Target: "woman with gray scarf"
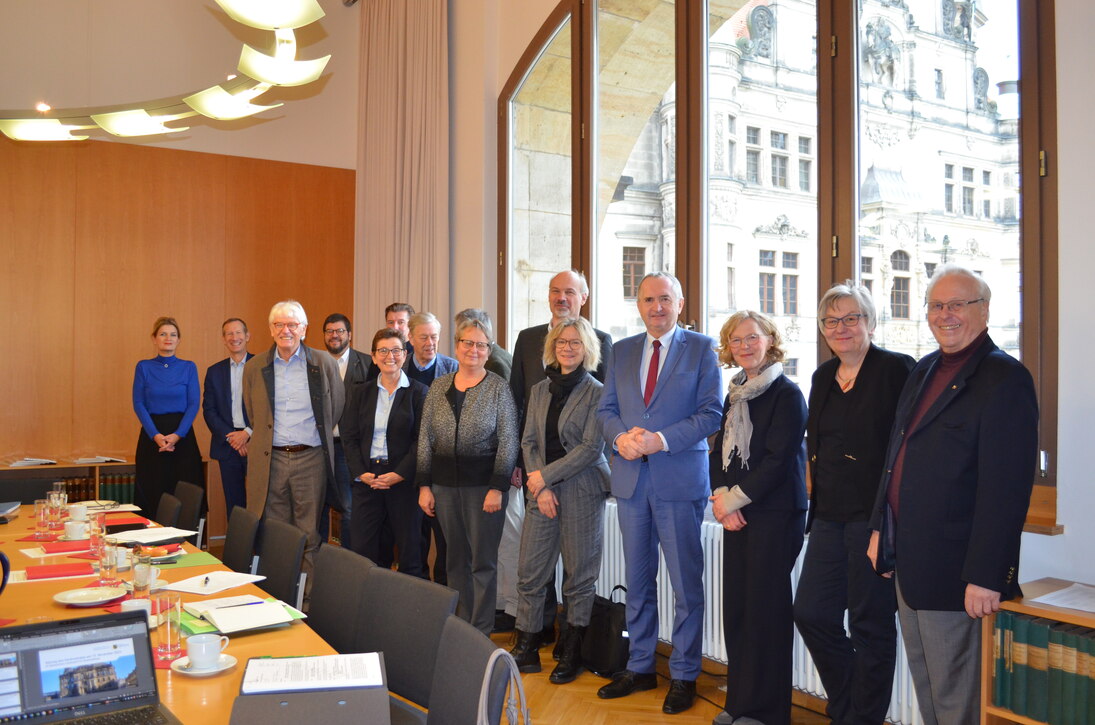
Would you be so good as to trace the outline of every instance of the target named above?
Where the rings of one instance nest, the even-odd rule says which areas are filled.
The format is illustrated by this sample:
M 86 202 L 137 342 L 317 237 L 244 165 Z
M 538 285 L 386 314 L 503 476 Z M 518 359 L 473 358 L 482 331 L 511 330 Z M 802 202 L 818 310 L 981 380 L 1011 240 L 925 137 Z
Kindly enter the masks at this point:
M 791 709 L 793 620 L 790 574 L 802 545 L 806 510 L 804 433 L 808 412 L 800 388 L 783 374 L 781 337 L 772 320 L 761 312 L 741 311 L 730 317 L 720 331 L 719 359 L 725 366 L 742 368 L 730 381 L 721 431 L 717 433 L 710 461 L 713 515 L 724 526 L 723 579 L 724 632 L 727 656 L 727 693 L 725 709 L 714 723 L 762 723 L 766 725 L 789 725 Z

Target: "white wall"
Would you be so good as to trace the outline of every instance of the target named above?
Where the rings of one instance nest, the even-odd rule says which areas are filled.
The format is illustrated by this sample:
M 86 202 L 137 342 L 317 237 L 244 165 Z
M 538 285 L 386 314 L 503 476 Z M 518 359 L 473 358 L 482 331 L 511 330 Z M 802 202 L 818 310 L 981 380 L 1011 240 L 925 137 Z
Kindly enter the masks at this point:
M 187 95 L 224 81 L 227 73 L 234 72 L 243 42 L 266 52 L 274 33 L 247 28 L 228 18 L 213 1 L 151 2 L 144 0 L 3 0 L 0 4 L 0 110 L 28 109 L 44 99 L 57 109 L 97 107 Z M 186 131 L 168 136 L 126 139 L 128 143 L 345 168 L 356 168 L 359 4 L 347 9 L 341 0 L 319 0 L 327 15 L 319 21 L 298 30 L 298 59 L 332 56 L 320 80 L 303 87 L 271 90 L 256 100 L 262 105 L 284 100 L 283 106 L 248 119 L 219 123 L 200 116 L 168 125 L 191 127 Z M 101 131 L 93 131 L 92 138 L 119 140 Z
M 1095 26 L 1095 6 L 1085 0 L 1055 0 L 1056 15 L 1058 122 L 1058 150 L 1056 164 L 1059 189 L 1060 257 L 1060 307 L 1059 386 L 1058 521 L 1064 525 L 1065 534 L 1055 537 L 1024 535 L 1020 580 L 1052 576 L 1095 584 L 1095 490 L 1091 452 L 1091 422 L 1095 407 L 1095 377 L 1089 373 L 1095 357 L 1095 326 L 1091 318 L 1090 277 L 1095 265 L 1095 248 L 1090 242 L 1090 170 L 1095 167 L 1095 148 L 1090 142 L 1090 121 L 1095 115 L 1095 99 L 1080 90 L 1088 86 L 1087 74 L 1095 57 L 1088 30 Z

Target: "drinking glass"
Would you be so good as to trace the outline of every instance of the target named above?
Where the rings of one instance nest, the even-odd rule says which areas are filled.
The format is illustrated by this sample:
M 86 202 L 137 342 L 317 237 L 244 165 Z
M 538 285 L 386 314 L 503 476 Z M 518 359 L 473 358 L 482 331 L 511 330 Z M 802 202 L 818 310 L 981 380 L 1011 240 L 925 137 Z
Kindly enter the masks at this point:
M 49 531 L 50 525 L 50 505 L 48 499 L 38 499 L 34 501 L 35 511 L 35 538 L 40 540 L 49 539 L 50 535 Z
M 117 577 L 117 547 L 109 543 L 104 542 L 101 547 L 99 558 L 99 586 L 115 586 L 120 583 Z
M 103 545 L 106 534 L 106 513 L 94 513 L 89 516 L 90 526 L 90 535 L 91 553 L 97 556 L 101 555 Z
M 153 569 L 150 556 L 145 548 L 137 547 L 132 552 L 132 595 L 134 599 L 149 598 L 151 589 L 153 576 Z
M 67 510 L 67 495 L 63 492 L 52 491 L 48 494 L 49 506 L 49 529 L 52 531 L 58 531 L 63 529 L 63 518 L 64 514 Z
M 163 624 L 158 628 L 159 638 L 159 643 L 156 648 L 156 657 L 161 660 L 174 660 L 182 654 L 181 633 L 179 627 L 182 608 L 181 603 L 181 596 L 179 592 L 161 591 L 153 599 L 153 612 L 159 616 Z

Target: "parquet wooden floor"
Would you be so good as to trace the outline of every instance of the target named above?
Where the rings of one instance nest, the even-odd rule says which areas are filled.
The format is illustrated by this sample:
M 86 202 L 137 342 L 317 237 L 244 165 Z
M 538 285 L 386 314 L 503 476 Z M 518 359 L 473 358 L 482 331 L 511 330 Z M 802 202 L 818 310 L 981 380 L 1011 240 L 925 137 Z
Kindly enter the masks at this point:
M 550 683 L 548 677 L 555 664 L 551 656 L 551 647 L 543 647 L 541 651 L 542 672 L 522 675 L 533 721 L 537 725 L 648 725 L 656 723 L 678 725 L 709 725 L 722 708 L 726 693 L 718 688 L 726 682 L 724 677 L 702 674 L 697 683 L 698 698 L 695 705 L 687 712 L 672 716 L 662 713 L 661 707 L 668 688 L 668 659 L 659 655 L 657 668 L 660 684 L 657 689 L 614 700 L 600 700 L 596 694 L 598 689 L 609 681 L 584 671 L 575 682 L 560 686 Z M 792 712 L 792 725 L 822 725 L 830 722 L 827 718 L 796 706 Z M 491 637 L 498 645 L 510 649 L 513 644 L 513 634 L 496 634 Z

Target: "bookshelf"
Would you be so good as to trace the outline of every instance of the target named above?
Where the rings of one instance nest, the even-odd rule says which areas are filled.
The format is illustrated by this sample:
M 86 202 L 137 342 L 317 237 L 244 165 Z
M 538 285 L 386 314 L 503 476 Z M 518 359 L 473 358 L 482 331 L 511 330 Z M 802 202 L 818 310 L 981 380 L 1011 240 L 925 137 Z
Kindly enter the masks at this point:
M 57 464 L 15 467 L 3 466 L 0 470 L 0 492 L 6 488 L 5 483 L 11 481 L 27 482 L 38 481 L 49 482 L 74 477 L 87 477 L 93 479 L 96 493 L 98 491 L 103 477 L 116 473 L 132 473 L 136 470 L 133 462 L 118 463 L 114 462 L 90 464 L 80 464 L 58 460 Z
M 1046 619 L 1057 622 L 1095 628 L 1095 612 L 1091 612 L 1028 602 L 1034 598 L 1070 586 L 1073 582 L 1063 579 L 1045 578 L 1022 584 L 1025 598 L 1003 602 L 1000 609 Z M 1005 708 L 992 705 L 994 667 L 993 662 L 993 634 L 995 619 L 995 615 L 982 618 L 981 668 L 981 725 L 1002 725 L 1010 723 L 1019 723 L 1025 725 L 1045 725 L 1042 721 L 1016 714 Z

